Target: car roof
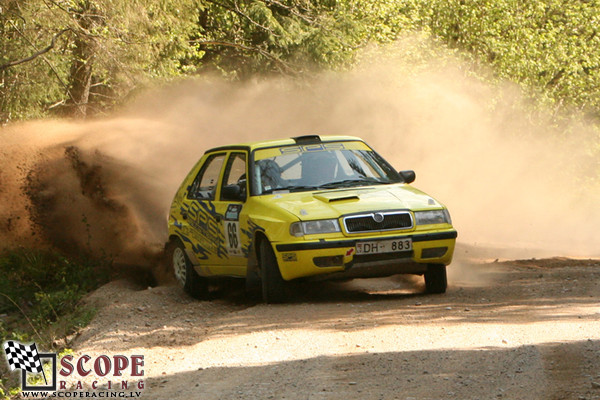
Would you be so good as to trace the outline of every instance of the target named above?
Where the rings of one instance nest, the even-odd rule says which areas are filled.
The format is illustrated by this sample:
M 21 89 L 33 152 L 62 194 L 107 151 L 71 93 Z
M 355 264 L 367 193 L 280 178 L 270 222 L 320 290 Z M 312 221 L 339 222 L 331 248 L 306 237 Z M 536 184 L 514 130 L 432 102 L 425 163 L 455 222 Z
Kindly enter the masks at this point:
M 245 143 L 235 144 L 225 146 L 221 146 L 209 149 L 204 153 L 219 151 L 241 149 L 253 151 L 257 149 L 293 145 L 307 145 L 330 142 L 341 141 L 364 141 L 360 138 L 352 136 L 344 136 L 326 135 L 322 136 L 318 135 L 307 135 L 284 139 L 278 139 Z

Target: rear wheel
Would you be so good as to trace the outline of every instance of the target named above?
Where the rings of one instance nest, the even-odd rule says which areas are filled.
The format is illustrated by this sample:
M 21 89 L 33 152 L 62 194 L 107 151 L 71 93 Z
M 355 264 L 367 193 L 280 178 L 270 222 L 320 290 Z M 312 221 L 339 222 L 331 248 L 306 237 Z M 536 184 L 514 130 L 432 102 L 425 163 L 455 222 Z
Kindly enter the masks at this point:
M 427 270 L 424 275 L 426 288 L 426 293 L 445 293 L 447 286 L 447 280 L 446 265 L 430 264 Z
M 267 303 L 282 303 L 285 299 L 286 281 L 282 278 L 275 255 L 268 240 L 265 239 L 261 241 L 259 249 L 260 253 L 260 273 L 262 285 L 262 294 L 263 300 Z
M 183 288 L 186 293 L 195 298 L 200 299 L 205 298 L 208 292 L 208 286 L 206 278 L 200 277 L 194 269 L 190 261 L 185 252 L 185 248 L 182 242 L 177 239 L 173 239 L 169 245 L 169 251 L 171 262 L 176 280 Z

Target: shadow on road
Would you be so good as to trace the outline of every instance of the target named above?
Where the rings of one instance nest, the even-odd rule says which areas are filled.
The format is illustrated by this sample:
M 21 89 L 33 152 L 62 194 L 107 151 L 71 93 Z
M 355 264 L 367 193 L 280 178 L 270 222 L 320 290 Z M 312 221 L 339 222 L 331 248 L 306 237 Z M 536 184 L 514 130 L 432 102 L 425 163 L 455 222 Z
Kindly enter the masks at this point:
M 600 263 L 575 260 L 564 261 L 549 266 L 543 262 L 475 264 L 462 267 L 463 277 L 455 277 L 445 295 L 428 295 L 421 292 L 420 284 L 404 277 L 337 283 L 333 282 L 303 283 L 296 286 L 288 304 L 268 305 L 245 299 L 243 286 L 240 282 L 217 288 L 209 301 L 198 301 L 186 296 L 177 286 L 165 286 L 138 291 L 115 287 L 112 293 L 97 294 L 111 299 L 110 307 L 100 310 L 100 315 L 82 335 L 81 340 L 100 340 L 108 347 L 111 343 L 123 351 L 143 343 L 145 347 L 173 347 L 192 346 L 215 337 L 223 338 L 269 331 L 303 329 L 343 332 L 352 332 L 387 326 L 449 326 L 486 324 L 525 325 L 546 322 L 571 324 L 597 321 L 600 292 Z
M 593 385 L 595 374 L 594 366 L 600 365 L 600 341 L 584 341 L 569 343 L 552 343 L 514 348 L 498 349 L 391 352 L 338 356 L 323 356 L 307 359 L 280 362 L 257 366 L 231 367 L 215 367 L 149 379 L 144 397 L 150 399 L 180 398 L 227 399 L 395 399 L 535 399 L 552 400 L 557 399 L 598 398 L 598 391 Z

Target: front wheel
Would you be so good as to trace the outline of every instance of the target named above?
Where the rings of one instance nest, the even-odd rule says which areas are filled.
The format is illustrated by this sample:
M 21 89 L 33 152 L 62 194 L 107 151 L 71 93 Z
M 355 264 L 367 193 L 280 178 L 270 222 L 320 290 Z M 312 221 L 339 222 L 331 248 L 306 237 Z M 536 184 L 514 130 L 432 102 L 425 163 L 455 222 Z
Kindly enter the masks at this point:
M 285 295 L 286 283 L 282 277 L 279 269 L 275 255 L 268 240 L 265 239 L 261 241 L 259 249 L 260 253 L 260 272 L 262 287 L 262 294 L 263 300 L 267 303 L 282 303 L 285 299 Z
M 426 293 L 445 293 L 447 286 L 447 280 L 446 265 L 430 264 L 427 270 L 424 275 L 426 288 Z
M 200 277 L 194 269 L 188 257 L 185 252 L 185 248 L 182 242 L 178 239 L 174 239 L 169 244 L 169 253 L 175 277 L 178 282 L 183 288 L 186 293 L 195 298 L 202 299 L 206 297 L 208 292 L 208 284 L 206 278 Z

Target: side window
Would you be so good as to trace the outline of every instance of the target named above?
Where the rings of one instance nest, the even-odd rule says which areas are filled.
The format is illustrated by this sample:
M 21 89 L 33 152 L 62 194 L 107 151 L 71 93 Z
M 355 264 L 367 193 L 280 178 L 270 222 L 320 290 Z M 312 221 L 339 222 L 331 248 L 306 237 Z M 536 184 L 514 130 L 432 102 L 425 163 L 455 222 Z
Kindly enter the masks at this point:
M 246 192 L 246 184 L 247 180 L 246 173 L 246 153 L 233 153 L 229 157 L 224 175 L 224 182 L 223 186 L 237 184 L 241 186 L 243 194 Z
M 190 198 L 202 200 L 215 200 L 216 187 L 225 157 L 225 154 L 211 155 L 206 161 L 193 182 L 189 191 L 188 196 Z
M 225 181 L 225 185 L 237 184 L 238 183 L 246 180 L 246 153 L 235 153 L 230 156 L 228 161 L 227 168 L 224 175 Z

